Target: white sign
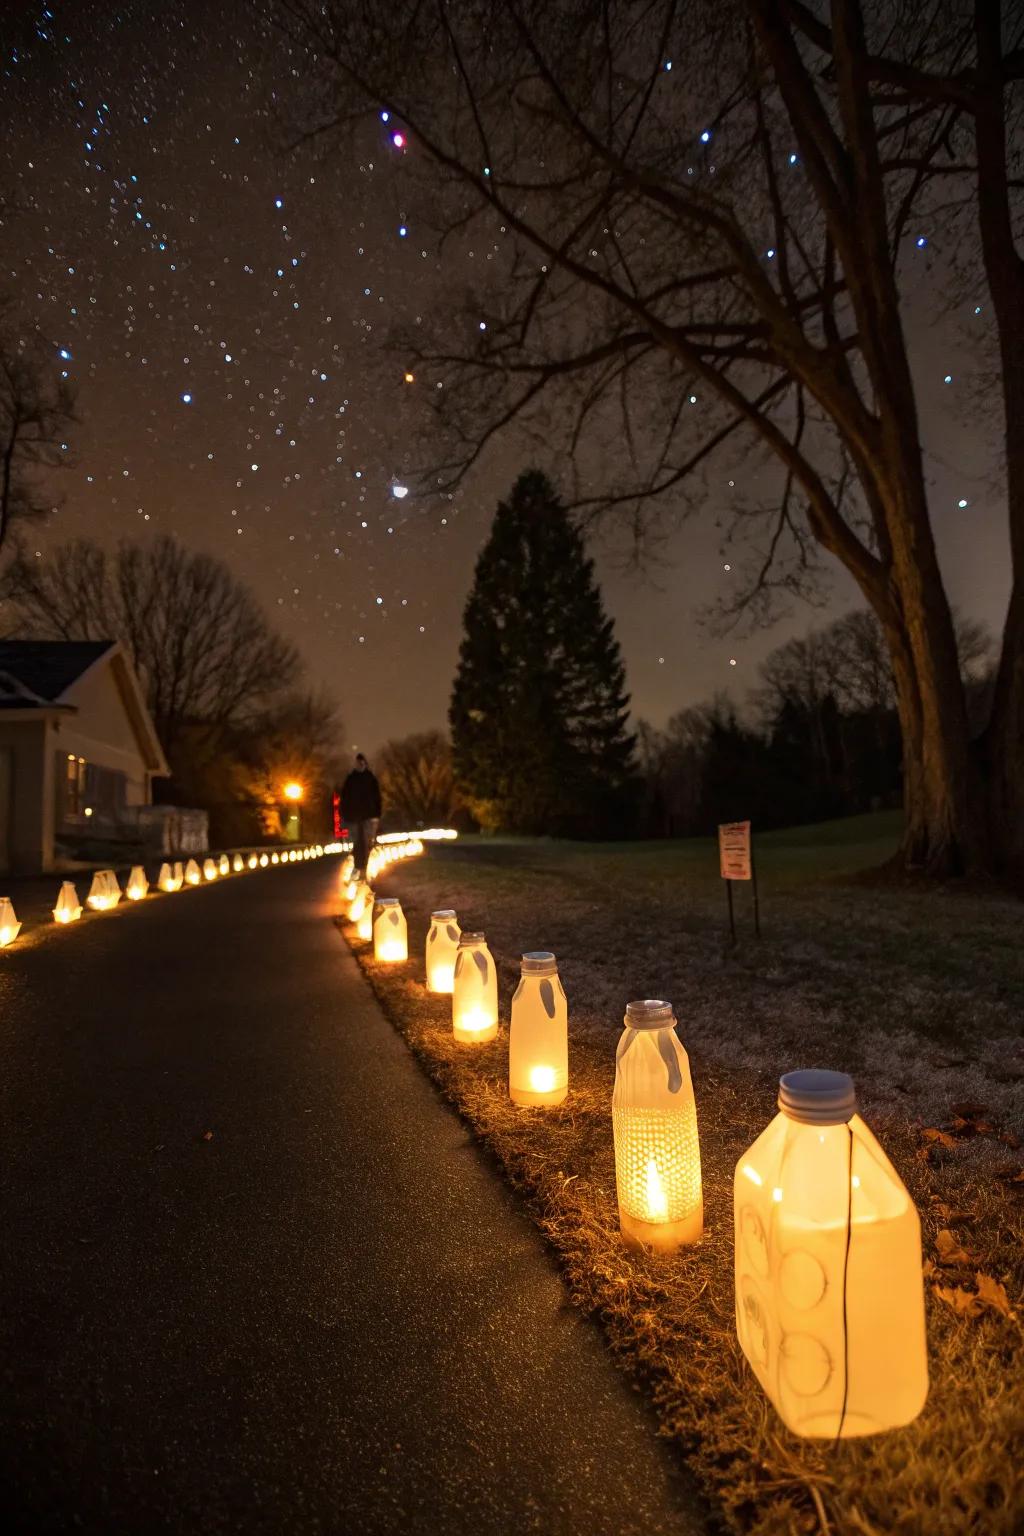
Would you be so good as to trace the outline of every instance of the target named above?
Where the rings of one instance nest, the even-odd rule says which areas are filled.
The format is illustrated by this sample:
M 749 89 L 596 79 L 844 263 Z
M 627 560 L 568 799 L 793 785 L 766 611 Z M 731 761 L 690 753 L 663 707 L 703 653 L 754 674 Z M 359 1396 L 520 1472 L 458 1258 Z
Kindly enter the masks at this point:
M 750 880 L 752 876 L 750 835 L 751 824 L 749 820 L 718 825 L 721 878 L 729 880 Z

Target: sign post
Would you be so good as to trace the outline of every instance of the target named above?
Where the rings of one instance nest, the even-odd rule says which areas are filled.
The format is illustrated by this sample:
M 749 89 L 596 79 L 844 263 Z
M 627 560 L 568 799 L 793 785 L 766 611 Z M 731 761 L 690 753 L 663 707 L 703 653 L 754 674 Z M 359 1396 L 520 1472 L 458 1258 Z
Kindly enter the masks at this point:
M 751 881 L 753 890 L 755 930 L 757 937 L 761 937 L 756 871 L 753 858 L 750 820 L 719 824 L 718 830 L 721 878 L 725 881 L 726 885 L 731 941 L 736 944 L 736 933 L 732 885 L 735 880 Z

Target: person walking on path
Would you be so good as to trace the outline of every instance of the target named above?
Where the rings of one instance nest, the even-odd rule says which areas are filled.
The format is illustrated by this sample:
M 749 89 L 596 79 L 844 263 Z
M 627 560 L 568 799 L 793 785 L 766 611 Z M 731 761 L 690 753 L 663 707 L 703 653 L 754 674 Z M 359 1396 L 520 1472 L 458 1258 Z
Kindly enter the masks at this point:
M 341 813 L 352 834 L 353 842 L 354 873 L 361 878 L 365 876 L 368 859 L 374 845 L 378 825 L 382 810 L 381 794 L 377 779 L 369 768 L 365 754 L 357 753 L 355 760 L 355 766 L 345 779 L 341 792 Z

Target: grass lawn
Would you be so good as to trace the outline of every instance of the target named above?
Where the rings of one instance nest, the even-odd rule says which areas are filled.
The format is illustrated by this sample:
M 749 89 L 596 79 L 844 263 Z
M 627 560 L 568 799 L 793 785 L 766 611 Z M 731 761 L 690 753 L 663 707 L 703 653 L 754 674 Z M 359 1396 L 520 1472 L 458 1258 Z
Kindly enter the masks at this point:
M 390 970 L 348 934 L 387 1013 L 518 1186 L 558 1254 L 575 1302 L 601 1318 L 614 1351 L 651 1394 L 664 1429 L 694 1467 L 726 1529 L 760 1533 L 1019 1533 L 1024 1527 L 1024 1349 L 1024 1042 L 1020 1025 L 1024 1000 L 1023 906 L 1002 896 L 868 887 L 849 878 L 891 852 L 899 821 L 883 815 L 765 835 L 757 845 L 764 939 L 754 940 L 748 890 L 736 893 L 740 946 L 730 947 L 715 846 L 709 842 L 584 845 L 524 840 L 465 839 L 384 874 L 378 890 L 401 897 L 410 924 L 410 963 Z M 864 1115 L 910 1189 L 922 1216 L 931 1372 L 930 1400 L 916 1424 L 886 1436 L 830 1444 L 797 1439 L 783 1427 L 744 1364 L 733 1326 L 732 1176 L 736 1160 L 773 1115 L 779 1073 L 808 1065 L 851 1071 Z M 645 996 L 671 999 L 691 1062 L 700 1124 L 706 1231 L 702 1244 L 668 1258 L 626 1252 L 618 1235 L 610 1109 L 615 1049 L 627 1000 Z M 555 1110 L 519 1109 L 507 1097 L 507 1020 L 522 950 L 554 949 L 570 1006 L 570 1094 Z M 454 906 L 463 927 L 485 929 L 500 972 L 503 1027 L 492 1046 L 455 1046 L 448 1004 L 425 993 L 422 949 L 432 908 Z

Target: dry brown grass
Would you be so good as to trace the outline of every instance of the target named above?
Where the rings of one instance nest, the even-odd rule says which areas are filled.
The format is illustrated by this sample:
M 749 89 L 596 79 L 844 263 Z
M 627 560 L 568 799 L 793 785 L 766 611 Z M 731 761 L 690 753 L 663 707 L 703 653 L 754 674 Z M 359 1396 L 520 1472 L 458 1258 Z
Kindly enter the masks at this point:
M 1021 1386 L 1024 1198 L 1019 1140 L 1024 1129 L 1024 1063 L 1018 1022 L 1024 975 L 1019 946 L 1020 908 L 996 898 L 920 898 L 804 883 L 789 881 L 784 857 L 766 881 L 766 943 L 731 954 L 722 946 L 721 887 L 671 856 L 500 844 L 493 849 L 451 850 L 391 872 L 386 889 L 401 896 L 409 921 L 411 962 L 397 971 L 375 964 L 369 949 L 347 934 L 387 1014 L 524 1195 L 560 1259 L 574 1302 L 600 1318 L 616 1356 L 646 1385 L 666 1433 L 679 1444 L 730 1529 L 772 1536 L 795 1532 L 1019 1534 L 1024 1527 L 1024 1390 Z M 745 1367 L 733 1326 L 731 1186 L 735 1160 L 773 1114 L 778 1072 L 807 1064 L 853 1070 L 866 1115 L 917 1201 L 924 1228 L 932 1385 L 927 1407 L 915 1425 L 886 1436 L 831 1445 L 797 1439 L 783 1427 Z M 626 1000 L 638 995 L 667 995 L 674 1000 L 698 1095 L 707 1233 L 699 1246 L 664 1259 L 629 1254 L 618 1237 L 610 1117 L 614 1048 Z M 450 1032 L 450 1005 L 425 993 L 421 951 L 431 908 L 449 905 L 488 934 L 501 974 L 504 1021 L 521 950 L 543 946 L 556 950 L 570 1003 L 571 1095 L 557 1110 L 520 1110 L 507 1097 L 507 1030 L 489 1047 L 456 1047 Z

